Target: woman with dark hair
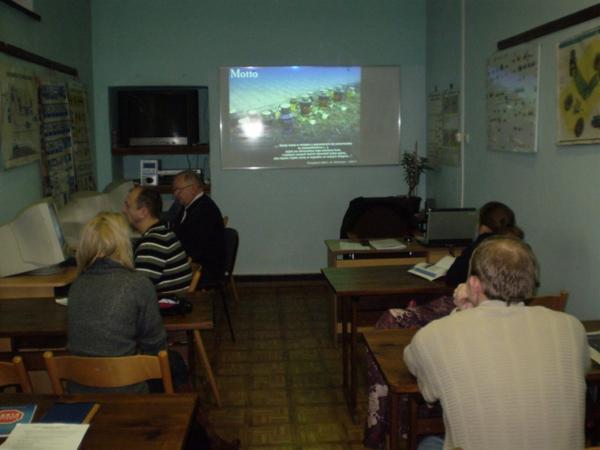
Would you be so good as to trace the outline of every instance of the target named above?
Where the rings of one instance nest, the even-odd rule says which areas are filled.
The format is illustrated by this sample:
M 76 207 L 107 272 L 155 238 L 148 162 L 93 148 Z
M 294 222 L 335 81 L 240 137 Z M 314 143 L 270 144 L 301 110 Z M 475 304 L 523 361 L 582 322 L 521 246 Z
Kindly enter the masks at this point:
M 413 299 L 405 309 L 391 309 L 382 314 L 374 327 L 379 328 L 420 328 L 432 321 L 450 314 L 455 309 L 465 309 L 471 306 L 467 301 L 467 296 L 465 285 L 468 273 L 470 258 L 476 248 L 486 239 L 495 235 L 510 235 L 523 240 L 524 234 L 516 224 L 514 212 L 506 205 L 496 201 L 492 201 L 485 204 L 479 211 L 479 224 L 478 237 L 457 257 L 445 276 L 445 280 L 448 285 L 455 288 L 453 296 L 444 296 L 424 304 L 418 305 Z M 367 352 L 367 361 L 369 392 L 369 398 L 367 418 L 363 443 L 366 447 L 375 448 L 382 448 L 385 441 L 385 435 L 387 428 L 387 417 L 388 387 L 372 356 Z M 401 403 L 401 421 L 406 408 L 406 398 Z

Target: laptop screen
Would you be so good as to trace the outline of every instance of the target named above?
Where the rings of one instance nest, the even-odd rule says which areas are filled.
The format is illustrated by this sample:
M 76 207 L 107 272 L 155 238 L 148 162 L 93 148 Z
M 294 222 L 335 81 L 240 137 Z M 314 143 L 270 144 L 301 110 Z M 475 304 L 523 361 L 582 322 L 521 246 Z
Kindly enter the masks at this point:
M 478 222 L 478 214 L 476 208 L 463 208 L 459 209 L 440 209 L 427 211 L 427 228 L 425 238 L 426 244 L 465 244 L 470 242 L 476 237 Z

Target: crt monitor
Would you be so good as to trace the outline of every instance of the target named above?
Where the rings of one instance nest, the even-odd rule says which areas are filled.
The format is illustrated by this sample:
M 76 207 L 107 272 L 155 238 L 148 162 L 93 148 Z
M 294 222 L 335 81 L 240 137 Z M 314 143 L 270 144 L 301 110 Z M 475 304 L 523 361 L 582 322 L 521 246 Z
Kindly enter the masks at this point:
M 54 203 L 49 199 L 44 199 L 27 207 L 12 221 L 0 227 L 0 246 L 3 254 L 0 260 L 0 276 L 4 277 L 21 273 L 33 271 L 40 273 L 49 273 L 56 270 L 56 265 L 66 260 L 66 244 L 62 230 L 56 211 Z

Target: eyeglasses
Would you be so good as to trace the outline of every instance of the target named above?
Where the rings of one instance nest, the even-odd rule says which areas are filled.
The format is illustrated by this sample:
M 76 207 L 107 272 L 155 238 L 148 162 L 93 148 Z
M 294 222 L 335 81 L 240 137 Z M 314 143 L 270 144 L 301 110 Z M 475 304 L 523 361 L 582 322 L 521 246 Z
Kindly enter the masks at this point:
M 172 192 L 173 195 L 176 195 L 183 191 L 185 189 L 191 186 L 192 186 L 192 184 L 188 184 L 177 188 L 173 187 Z

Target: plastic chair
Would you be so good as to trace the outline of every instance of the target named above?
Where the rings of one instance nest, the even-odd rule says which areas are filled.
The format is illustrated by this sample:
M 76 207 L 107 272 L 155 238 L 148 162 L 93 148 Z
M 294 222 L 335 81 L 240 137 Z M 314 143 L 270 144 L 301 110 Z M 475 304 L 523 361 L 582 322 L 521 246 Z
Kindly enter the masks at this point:
M 0 387 L 15 386 L 19 387 L 23 393 L 32 393 L 32 388 L 30 379 L 22 359 L 19 355 L 12 358 L 12 362 L 0 362 Z
M 162 379 L 165 393 L 174 393 L 172 380 L 167 352 L 163 350 L 156 355 L 137 355 L 117 357 L 108 357 L 54 356 L 52 352 L 45 352 L 43 356 L 54 394 L 62 396 L 65 392 L 61 380 L 69 380 L 89 387 L 108 388 L 125 386 L 138 383 L 152 379 Z
M 237 301 L 237 291 L 233 279 L 233 273 L 239 245 L 239 235 L 236 229 L 230 228 L 225 228 L 224 232 L 225 250 L 225 259 L 224 257 L 225 269 L 223 275 L 219 281 L 209 284 L 203 284 L 201 288 L 209 290 L 218 289 L 220 293 L 222 300 L 226 317 L 231 335 L 232 341 L 235 341 L 234 331 L 232 325 L 225 291 L 228 285 L 231 285 L 234 295 L 234 297 Z

